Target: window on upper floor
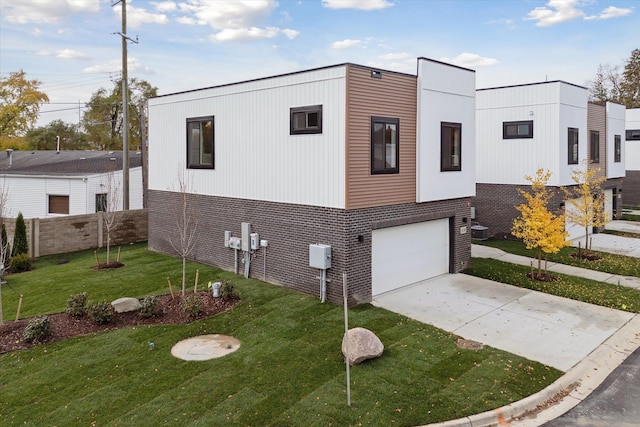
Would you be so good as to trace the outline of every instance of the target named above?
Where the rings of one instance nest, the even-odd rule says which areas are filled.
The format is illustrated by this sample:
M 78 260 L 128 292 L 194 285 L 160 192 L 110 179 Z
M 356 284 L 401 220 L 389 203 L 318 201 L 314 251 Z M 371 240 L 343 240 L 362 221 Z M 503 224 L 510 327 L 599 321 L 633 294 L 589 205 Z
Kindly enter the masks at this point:
M 322 105 L 313 105 L 315 106 L 296 107 L 290 109 L 290 135 L 305 134 L 318 134 L 322 133 Z
M 48 195 L 48 213 L 53 214 L 69 214 L 69 195 Z
M 395 174 L 399 173 L 399 118 L 371 117 L 371 174 Z
M 599 131 L 595 131 L 591 130 L 590 133 L 590 159 L 592 163 L 599 163 L 599 152 L 600 150 Z
M 106 212 L 107 210 L 107 193 L 99 193 L 95 195 L 95 211 L 98 212 Z
M 568 164 L 578 164 L 578 128 L 568 128 Z
M 618 163 L 621 162 L 621 135 L 614 135 L 614 162 Z
M 512 139 L 533 138 L 533 120 L 523 121 L 503 122 L 503 139 Z
M 441 122 L 441 171 L 461 171 L 461 123 Z
M 187 168 L 214 169 L 214 116 L 207 117 L 188 118 L 186 122 L 187 128 Z
M 626 130 L 626 140 L 640 140 L 640 129 L 632 129 L 630 130 Z

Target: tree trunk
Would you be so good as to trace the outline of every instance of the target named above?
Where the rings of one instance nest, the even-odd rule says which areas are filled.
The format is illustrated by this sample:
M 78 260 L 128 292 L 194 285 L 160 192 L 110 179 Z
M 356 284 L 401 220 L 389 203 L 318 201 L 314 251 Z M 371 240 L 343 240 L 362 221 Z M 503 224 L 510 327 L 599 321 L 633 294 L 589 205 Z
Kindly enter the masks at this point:
M 185 295 L 186 283 L 186 258 L 184 255 L 182 258 L 182 293 L 183 297 Z
M 586 226 L 585 229 L 585 249 L 586 251 L 590 250 L 589 241 L 589 237 L 588 226 Z
M 541 259 L 542 251 L 540 247 L 538 247 L 538 275 L 541 275 Z

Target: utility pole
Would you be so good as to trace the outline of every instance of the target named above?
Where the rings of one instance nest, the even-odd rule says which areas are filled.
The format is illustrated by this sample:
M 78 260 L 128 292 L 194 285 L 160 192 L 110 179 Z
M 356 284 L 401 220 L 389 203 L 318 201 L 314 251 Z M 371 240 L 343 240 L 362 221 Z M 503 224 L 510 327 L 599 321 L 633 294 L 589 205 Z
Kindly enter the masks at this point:
M 113 33 L 120 35 L 122 40 L 122 103 L 123 125 L 123 188 L 123 210 L 129 210 L 129 149 L 128 138 L 129 134 L 128 117 L 128 70 L 127 65 L 128 61 L 127 46 L 127 41 L 138 43 L 137 36 L 135 40 L 126 35 L 126 0 L 116 0 L 111 4 L 114 6 L 121 2 L 122 12 L 122 29 L 120 33 Z

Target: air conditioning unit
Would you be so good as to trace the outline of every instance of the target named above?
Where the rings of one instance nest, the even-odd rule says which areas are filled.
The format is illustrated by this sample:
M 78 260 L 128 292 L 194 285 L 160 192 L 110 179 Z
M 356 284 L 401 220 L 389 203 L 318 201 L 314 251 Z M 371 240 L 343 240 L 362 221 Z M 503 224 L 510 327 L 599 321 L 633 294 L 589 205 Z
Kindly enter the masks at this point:
M 487 240 L 488 238 L 488 227 L 479 225 L 474 225 L 470 227 L 471 229 L 471 238 L 475 240 Z

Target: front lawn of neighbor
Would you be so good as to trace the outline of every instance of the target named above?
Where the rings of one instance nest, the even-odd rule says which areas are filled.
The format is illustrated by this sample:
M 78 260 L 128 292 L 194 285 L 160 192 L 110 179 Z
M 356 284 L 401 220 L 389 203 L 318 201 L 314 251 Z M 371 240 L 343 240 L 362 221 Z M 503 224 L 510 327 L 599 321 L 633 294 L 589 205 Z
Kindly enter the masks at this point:
M 630 276 L 640 277 L 640 261 L 638 258 L 604 252 L 592 251 L 601 257 L 601 259 L 592 261 L 577 258 L 571 255 L 577 252 L 579 248 L 571 247 L 564 247 L 556 254 L 543 254 L 543 262 L 545 255 L 549 262 L 555 262 L 614 274 Z M 474 241 L 473 243 L 494 247 L 502 250 L 506 252 L 529 257 L 537 259 L 537 253 L 535 249 L 528 250 L 521 241 L 505 239 L 492 238 L 484 241 Z
M 233 283 L 242 300 L 226 313 L 185 325 L 145 326 L 95 334 L 0 355 L 0 425 L 115 426 L 248 426 L 412 426 L 447 420 L 485 411 L 522 399 L 544 388 L 563 374 L 559 371 L 496 349 L 468 350 L 456 347 L 456 337 L 443 331 L 367 304 L 350 309 L 350 327 L 362 326 L 375 332 L 386 346 L 382 357 L 351 368 L 352 406 L 347 408 L 345 364 L 340 348 L 344 327 L 343 308 L 287 289 L 190 262 L 189 282 L 192 286 L 195 268 L 200 268 L 200 283 L 225 278 Z M 92 251 L 65 255 L 70 263 L 57 265 L 60 256 L 42 258 L 35 263 L 35 271 L 7 277 L 12 288 L 2 287 L 6 322 L 14 316 L 18 294 L 24 294 L 23 316 L 63 311 L 69 295 L 85 291 L 95 300 L 168 292 L 165 277 L 171 276 L 175 286 L 180 275 L 180 260 L 146 251 L 144 244 L 123 248 L 123 268 L 101 272 L 89 268 L 95 263 Z M 178 341 L 195 335 L 217 333 L 231 335 L 242 341 L 239 350 L 225 357 L 201 362 L 188 362 L 174 358 L 169 350 Z

